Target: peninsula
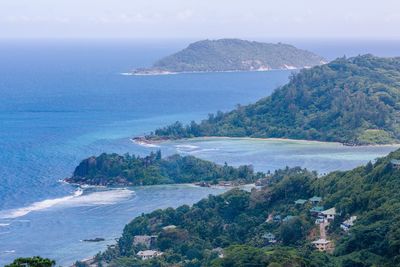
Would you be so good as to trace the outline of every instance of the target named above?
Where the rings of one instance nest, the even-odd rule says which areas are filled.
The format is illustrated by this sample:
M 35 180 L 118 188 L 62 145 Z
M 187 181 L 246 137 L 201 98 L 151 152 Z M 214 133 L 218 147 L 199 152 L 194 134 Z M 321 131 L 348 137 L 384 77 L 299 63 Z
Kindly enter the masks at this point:
M 388 144 L 399 143 L 400 139 L 400 58 L 383 58 L 370 55 L 364 55 L 350 58 L 339 58 L 327 64 L 309 69 L 304 69 L 291 77 L 289 83 L 275 90 L 272 95 L 264 98 L 253 104 L 241 106 L 230 112 L 217 112 L 199 123 L 193 122 L 185 126 L 179 122 L 157 130 L 142 139 L 149 142 L 158 140 L 213 136 L 237 137 L 282 138 L 340 142 L 349 145 Z
M 66 182 L 84 185 L 109 186 L 130 186 L 147 185 L 168 184 L 191 183 L 199 182 L 201 185 L 216 184 L 223 181 L 233 181 L 237 184 L 244 184 L 253 183 L 257 180 L 266 176 L 262 173 L 254 173 L 252 166 L 245 165 L 235 168 L 226 164 L 222 166 L 208 161 L 189 156 L 173 155 L 162 159 L 160 150 L 147 156 L 143 157 L 127 154 L 123 155 L 104 153 L 97 157 L 93 156 L 82 161 L 76 168 L 71 178 L 64 179 Z
M 260 71 L 284 69 L 296 69 L 307 68 L 325 63 L 325 59 L 311 52 L 297 48 L 291 45 L 280 43 L 276 44 L 242 40 L 238 39 L 222 39 L 218 40 L 205 40 L 196 42 L 191 44 L 186 48 L 176 53 L 166 57 L 154 63 L 152 67 L 133 70 L 133 75 L 154 75 L 190 72 L 217 72 L 240 71 Z

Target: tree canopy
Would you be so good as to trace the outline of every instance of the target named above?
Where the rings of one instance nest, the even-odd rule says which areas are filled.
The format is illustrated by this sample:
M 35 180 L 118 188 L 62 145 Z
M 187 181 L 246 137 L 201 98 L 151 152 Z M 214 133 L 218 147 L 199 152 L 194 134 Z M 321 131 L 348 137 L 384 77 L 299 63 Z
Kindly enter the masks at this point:
M 240 166 L 236 168 L 225 164 L 221 166 L 217 164 L 191 156 L 187 156 L 173 155 L 162 159 L 160 150 L 147 156 L 143 157 L 128 154 L 122 155 L 104 153 L 97 157 L 94 156 L 84 160 L 77 166 L 71 178 L 65 180 L 72 183 L 96 185 L 146 185 L 199 182 L 217 183 L 219 181 L 235 181 L 241 183 L 249 183 L 265 176 L 261 173 L 255 173 L 252 166 L 246 165 Z

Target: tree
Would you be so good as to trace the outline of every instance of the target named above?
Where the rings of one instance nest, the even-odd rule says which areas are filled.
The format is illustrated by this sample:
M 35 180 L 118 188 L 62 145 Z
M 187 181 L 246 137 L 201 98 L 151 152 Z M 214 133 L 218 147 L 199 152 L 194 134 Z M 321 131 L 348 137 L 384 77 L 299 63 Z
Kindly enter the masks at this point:
M 34 267 L 50 267 L 55 266 L 56 262 L 53 260 L 46 258 L 42 258 L 38 256 L 34 256 L 36 257 L 24 258 L 18 258 L 13 261 L 14 262 L 10 264 L 5 266 L 6 267 L 27 267 L 25 266 Z

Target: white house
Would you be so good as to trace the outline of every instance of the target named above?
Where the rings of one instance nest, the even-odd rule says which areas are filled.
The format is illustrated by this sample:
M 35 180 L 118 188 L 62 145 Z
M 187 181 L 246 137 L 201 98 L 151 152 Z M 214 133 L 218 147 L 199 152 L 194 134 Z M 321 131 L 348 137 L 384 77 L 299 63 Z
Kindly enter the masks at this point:
M 162 255 L 163 255 L 163 253 L 155 250 L 145 250 L 143 251 L 139 251 L 137 254 L 137 256 L 141 258 L 143 260 L 152 259 L 150 258 L 158 257 Z
M 175 229 L 178 227 L 174 225 L 169 225 L 162 228 L 162 229 L 166 231 Z
M 332 247 L 331 241 L 324 239 L 319 239 L 317 240 L 312 242 L 316 248 L 320 251 L 329 251 Z
M 325 217 L 325 220 L 326 218 L 329 222 L 330 221 L 334 220 L 336 214 L 336 210 L 335 208 L 332 208 L 325 210 L 320 213 Z
M 354 224 L 354 222 L 357 218 L 357 216 L 351 216 L 350 218 L 341 223 L 340 228 L 345 231 L 346 231 L 346 232 L 350 230 L 350 229 Z

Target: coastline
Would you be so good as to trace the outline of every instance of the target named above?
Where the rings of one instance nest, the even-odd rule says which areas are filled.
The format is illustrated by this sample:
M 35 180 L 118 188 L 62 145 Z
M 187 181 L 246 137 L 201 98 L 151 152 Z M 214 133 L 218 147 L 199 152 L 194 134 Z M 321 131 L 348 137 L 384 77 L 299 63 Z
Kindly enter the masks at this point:
M 161 138 L 157 140 L 151 140 L 144 137 L 134 137 L 130 139 L 133 143 L 141 146 L 148 147 L 159 147 L 158 143 L 159 144 L 170 141 L 187 140 L 197 140 L 202 139 L 206 140 L 221 139 L 236 139 L 258 141 L 268 141 L 289 142 L 305 143 L 322 144 L 336 144 L 344 146 L 365 147 L 381 147 L 396 146 L 400 147 L 400 143 L 384 144 L 365 144 L 361 145 L 355 144 L 351 144 L 351 145 L 339 142 L 329 141 L 310 140 L 304 139 L 279 138 L 272 138 L 250 137 L 240 137 L 218 136 L 203 136 L 205 137 L 181 138 L 176 139 L 166 138 Z
M 68 182 L 66 177 L 63 182 L 72 186 L 76 186 L 82 192 L 78 196 L 82 195 L 84 189 L 94 188 L 105 189 L 125 189 L 129 188 L 134 189 L 134 187 L 144 187 L 167 186 L 172 186 L 177 185 L 182 186 L 205 187 L 220 189 L 223 188 L 227 188 L 232 189 L 238 187 L 254 187 L 257 185 L 254 183 L 238 183 L 237 180 L 219 181 L 219 184 L 210 184 L 206 182 L 179 183 L 164 183 L 148 185 L 138 185 L 126 184 L 122 183 L 120 184 L 100 185 L 96 185 L 84 183 L 78 183 Z
M 145 73 L 138 72 L 140 73 L 130 72 L 126 72 L 120 73 L 120 75 L 127 76 L 164 76 L 169 75 L 190 74 L 197 74 L 218 73 L 241 73 L 256 72 L 260 72 L 281 71 L 296 71 L 298 70 L 310 68 L 311 67 L 306 66 L 302 68 L 289 68 L 271 69 L 267 69 L 245 70 L 236 70 L 214 71 L 183 71 L 177 72 L 167 71 L 163 72 Z

